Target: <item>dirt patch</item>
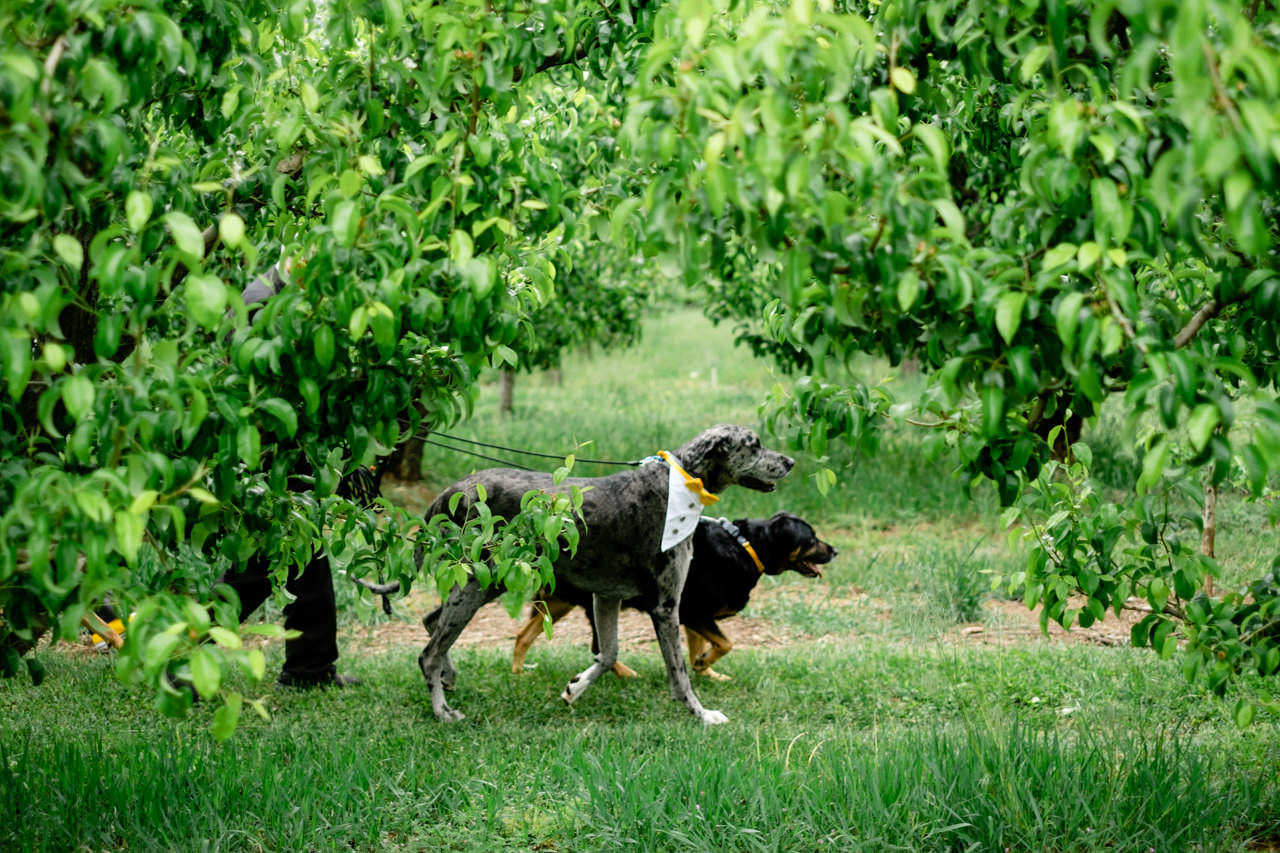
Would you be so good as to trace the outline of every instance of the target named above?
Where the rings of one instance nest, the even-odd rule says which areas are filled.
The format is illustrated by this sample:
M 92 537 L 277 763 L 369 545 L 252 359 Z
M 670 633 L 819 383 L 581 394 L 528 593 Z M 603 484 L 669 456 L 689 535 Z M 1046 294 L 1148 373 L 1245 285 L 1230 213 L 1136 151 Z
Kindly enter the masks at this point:
M 397 613 L 412 617 L 412 621 L 398 621 L 369 626 L 356 626 L 344 631 L 344 646 L 356 650 L 383 652 L 406 647 L 421 648 L 429 638 L 416 619 L 436 606 L 440 600 L 434 596 L 417 593 L 393 603 Z M 510 647 L 528 612 L 527 607 L 519 619 L 512 619 L 501 602 L 493 602 L 481 608 L 460 636 L 456 645 L 482 647 Z M 726 621 L 723 626 L 737 648 L 775 648 L 785 646 L 795 638 L 783 627 L 763 618 L 740 615 Z M 619 622 L 619 649 L 624 654 L 659 654 L 652 623 L 646 614 L 632 610 L 623 610 Z M 589 649 L 591 641 L 590 627 L 584 611 L 577 609 L 555 624 L 552 638 L 540 637 L 533 647 L 533 654 L 541 644 Z
M 1119 616 L 1108 611 L 1106 619 L 1087 628 L 1075 627 L 1068 631 L 1051 620 L 1048 624 L 1048 637 L 1041 630 L 1038 611 L 1031 611 L 1021 602 L 990 600 L 984 606 L 986 617 L 983 623 L 960 626 L 950 632 L 946 638 L 954 642 L 1004 646 L 1039 641 L 1077 643 L 1111 646 L 1129 645 L 1132 626 L 1147 615 L 1144 601 L 1131 598 L 1132 609 L 1123 610 Z M 1077 607 L 1084 603 L 1082 599 L 1073 603 Z

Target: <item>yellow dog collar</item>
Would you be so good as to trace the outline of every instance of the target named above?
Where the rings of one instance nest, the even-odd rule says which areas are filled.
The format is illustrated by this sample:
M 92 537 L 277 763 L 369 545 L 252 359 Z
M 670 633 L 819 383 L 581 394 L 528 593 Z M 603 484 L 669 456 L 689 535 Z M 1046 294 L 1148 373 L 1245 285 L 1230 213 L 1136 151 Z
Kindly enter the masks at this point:
M 685 486 L 697 496 L 703 506 L 710 506 L 719 500 L 718 496 L 707 491 L 701 479 L 693 477 L 679 464 L 671 454 L 664 450 L 660 450 L 657 454 L 684 478 Z

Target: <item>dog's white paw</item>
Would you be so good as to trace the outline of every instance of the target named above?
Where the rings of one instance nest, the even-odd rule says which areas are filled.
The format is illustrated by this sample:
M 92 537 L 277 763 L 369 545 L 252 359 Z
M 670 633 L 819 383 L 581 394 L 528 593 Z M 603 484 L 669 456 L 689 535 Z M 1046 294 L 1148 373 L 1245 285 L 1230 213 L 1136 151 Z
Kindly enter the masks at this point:
M 727 723 L 729 719 L 723 714 L 716 710 L 703 709 L 697 716 L 704 724 L 711 725 L 717 725 Z
M 584 693 L 590 682 L 580 676 L 571 680 L 567 685 L 560 697 L 566 704 L 571 704 Z
M 461 712 L 454 709 L 449 706 L 445 705 L 435 709 L 435 716 L 442 722 L 458 722 L 465 719 L 465 715 Z

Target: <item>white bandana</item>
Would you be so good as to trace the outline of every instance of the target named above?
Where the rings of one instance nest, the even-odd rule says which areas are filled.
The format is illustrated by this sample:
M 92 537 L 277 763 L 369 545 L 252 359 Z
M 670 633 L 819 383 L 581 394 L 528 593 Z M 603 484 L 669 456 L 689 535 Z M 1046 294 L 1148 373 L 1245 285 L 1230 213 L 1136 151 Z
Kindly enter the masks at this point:
M 716 502 L 719 498 L 705 491 L 700 479 L 691 477 L 682 467 L 678 459 L 663 450 L 659 454 L 668 464 L 669 474 L 667 508 L 660 551 L 667 551 L 690 537 L 698 524 L 704 506 Z

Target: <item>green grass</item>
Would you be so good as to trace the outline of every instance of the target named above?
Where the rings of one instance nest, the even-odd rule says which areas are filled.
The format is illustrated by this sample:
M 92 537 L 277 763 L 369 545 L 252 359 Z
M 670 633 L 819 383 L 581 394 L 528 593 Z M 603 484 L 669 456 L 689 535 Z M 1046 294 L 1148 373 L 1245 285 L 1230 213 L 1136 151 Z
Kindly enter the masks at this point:
M 198 706 L 191 719 L 176 724 L 151 715 L 142 698 L 111 680 L 105 661 L 53 658 L 51 680 L 39 689 L 12 681 L 0 687 L 0 849 L 412 850 L 978 850 L 1237 849 L 1248 838 L 1274 833 L 1280 805 L 1273 769 L 1280 755 L 1269 727 L 1236 730 L 1170 666 L 1132 650 L 1043 645 L 1021 650 L 812 641 L 769 652 L 735 652 L 733 682 L 701 684 L 704 701 L 729 713 L 731 723 L 711 730 L 696 724 L 667 697 L 659 662 L 638 659 L 639 681 L 605 678 L 573 708 L 555 698 L 565 679 L 582 664 L 579 649 L 544 649 L 542 666 L 520 678 L 510 675 L 504 650 L 464 648 L 456 654 L 463 677 L 455 699 L 471 716 L 457 726 L 435 723 L 410 651 L 351 660 L 365 686 L 313 695 L 268 690 L 271 720 L 247 719 L 231 743 L 215 744 L 207 732 L 211 708 Z
M 728 489 L 713 512 L 734 517 L 768 515 L 781 508 L 806 516 L 842 552 L 822 579 L 766 578 L 746 614 L 766 618 L 795 640 L 781 649 L 738 648 L 721 666 L 734 680 L 697 683 L 702 702 L 729 715 L 728 725 L 705 729 L 669 698 L 657 653 L 626 656 L 642 677 L 628 682 L 607 676 L 571 708 L 557 699 L 564 682 L 589 659 L 585 649 L 546 643 L 534 648 L 538 666 L 520 677 L 509 674 L 509 648 L 457 648 L 460 680 L 451 702 L 469 716 L 458 725 L 435 722 L 413 648 L 374 655 L 362 650 L 356 628 L 344 639 L 342 667 L 366 682 L 351 690 L 301 694 L 242 683 L 249 696 L 264 696 L 271 719 L 245 718 L 232 741 L 218 745 L 208 733 L 213 708 L 200 704 L 186 721 L 160 719 L 145 696 L 114 681 L 107 658 L 43 652 L 50 678 L 38 689 L 20 678 L 0 683 L 0 850 L 717 851 L 917 850 L 930 851 L 1132 851 L 1273 849 L 1280 840 L 1277 720 L 1267 712 L 1243 732 L 1229 722 L 1231 703 L 1206 694 L 1148 651 L 1035 640 L 994 647 L 955 642 L 957 621 L 980 618 L 989 572 L 1009 573 L 1023 562 L 998 529 L 996 500 L 984 486 L 967 495 L 945 450 L 911 431 L 886 434 L 874 459 L 833 458 L 841 481 L 823 498 L 809 480 L 818 463 L 806 457 L 772 495 Z M 498 444 L 591 457 L 633 459 L 676 446 L 714 422 L 757 424 L 757 404 L 779 378 L 692 311 L 674 311 L 652 319 L 639 346 L 626 352 L 569 359 L 559 386 L 540 376 L 518 378 L 514 415 L 496 413 L 496 387 L 484 385 L 474 419 L 451 432 Z M 1219 551 L 1236 577 L 1255 569 L 1270 523 L 1263 510 L 1227 496 Z M 487 462 L 429 447 L 425 488 L 396 490 L 397 497 L 421 510 L 431 492 Z M 348 585 L 338 584 L 346 624 L 385 620 Z M 1274 685 L 1246 678 L 1238 692 L 1268 700 Z M 1130 464 L 1120 441 L 1107 432 L 1112 466 Z M 281 649 L 268 646 L 269 673 L 279 666 Z M 579 474 L 609 470 L 581 464 Z

